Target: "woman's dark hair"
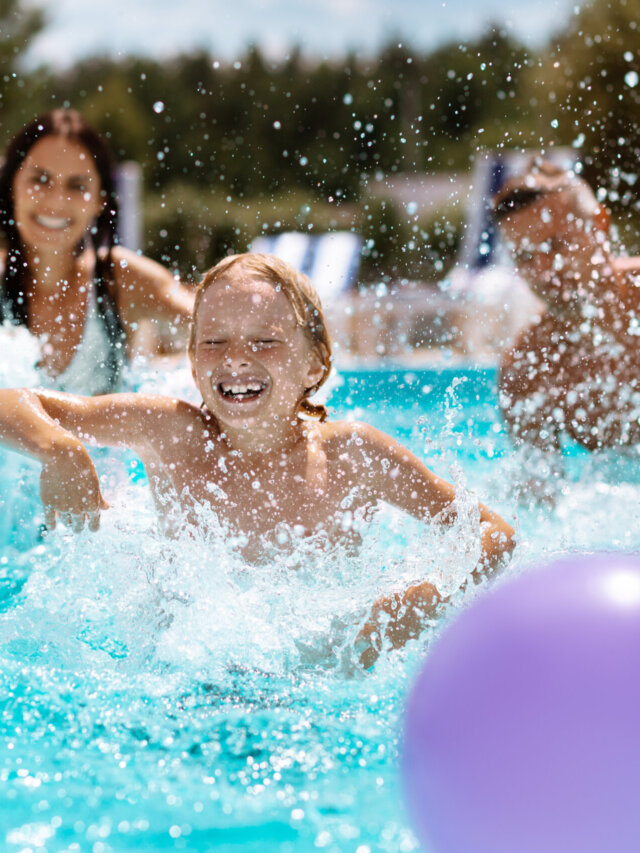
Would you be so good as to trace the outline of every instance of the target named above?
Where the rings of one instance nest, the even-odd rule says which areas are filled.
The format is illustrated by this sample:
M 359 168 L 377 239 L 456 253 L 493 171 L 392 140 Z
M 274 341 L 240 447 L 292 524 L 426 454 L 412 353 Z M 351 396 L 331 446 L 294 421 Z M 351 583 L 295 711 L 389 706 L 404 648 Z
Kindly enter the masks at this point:
M 92 157 L 99 176 L 103 207 L 90 231 L 90 239 L 96 252 L 95 283 L 98 307 L 113 345 L 121 347 L 124 331 L 115 303 L 113 289 L 114 282 L 112 250 L 117 241 L 116 229 L 118 212 L 113 159 L 107 143 L 95 129 L 85 121 L 77 111 L 69 109 L 54 109 L 37 117 L 21 129 L 7 145 L 0 174 L 0 228 L 6 241 L 7 259 L 1 287 L 0 320 L 2 319 L 3 307 L 8 309 L 11 319 L 18 324 L 27 324 L 29 311 L 26 281 L 28 266 L 14 215 L 13 185 L 15 177 L 31 148 L 40 140 L 48 136 L 64 137 L 86 149 Z M 85 240 L 77 248 L 81 250 Z

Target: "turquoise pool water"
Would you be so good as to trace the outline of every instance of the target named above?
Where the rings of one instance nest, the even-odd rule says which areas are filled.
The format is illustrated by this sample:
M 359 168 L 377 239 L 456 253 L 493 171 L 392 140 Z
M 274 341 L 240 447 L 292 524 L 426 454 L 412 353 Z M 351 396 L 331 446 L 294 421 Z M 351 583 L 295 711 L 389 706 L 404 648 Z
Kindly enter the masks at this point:
M 31 521 L 38 470 L 4 456 L 4 500 L 14 499 L 25 523 L 21 545 L 4 530 L 0 571 L 0 848 L 9 851 L 214 851 L 394 851 L 419 850 L 403 805 L 398 766 L 399 734 L 406 692 L 425 652 L 428 635 L 401 652 L 385 652 L 372 672 L 362 675 L 353 664 L 352 642 L 374 595 L 426 574 L 446 589 L 454 589 L 473 567 L 477 550 L 471 510 L 445 535 L 385 510 L 366 531 L 361 556 L 301 548 L 285 559 L 274 554 L 266 566 L 250 570 L 233 555 L 214 525 L 206 536 L 187 530 L 174 542 L 158 536 L 146 487 L 127 476 L 136 466 L 130 457 L 99 461 L 112 507 L 97 535 L 57 532 L 38 542 Z M 513 569 L 551 553 L 604 547 L 640 548 L 640 491 L 635 453 L 591 457 L 570 447 L 560 461 L 534 460 L 515 452 L 501 426 L 492 369 L 397 370 L 348 371 L 335 380 L 330 402 L 338 416 L 365 419 L 401 439 L 439 473 L 459 483 L 463 510 L 474 502 L 464 497 L 467 486 L 518 525 L 521 540 Z M 8 477 L 22 478 L 18 489 Z

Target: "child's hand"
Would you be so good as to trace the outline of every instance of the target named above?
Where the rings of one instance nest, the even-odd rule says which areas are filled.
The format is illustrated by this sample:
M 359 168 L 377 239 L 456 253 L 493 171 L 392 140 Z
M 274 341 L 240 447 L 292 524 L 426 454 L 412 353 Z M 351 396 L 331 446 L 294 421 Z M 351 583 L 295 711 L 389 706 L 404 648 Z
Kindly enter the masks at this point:
M 427 582 L 411 585 L 403 594 L 396 593 L 380 598 L 372 606 L 370 618 L 360 631 L 356 640 L 356 648 L 361 666 L 366 669 L 371 668 L 379 656 L 385 639 L 392 648 L 401 648 L 411 639 L 417 638 L 430 619 L 434 618 L 436 609 L 443 601 L 435 586 Z
M 86 521 L 89 530 L 96 531 L 100 526 L 100 510 L 108 507 L 101 494 L 97 472 L 89 455 L 81 443 L 61 449 L 43 463 L 40 482 L 41 498 L 44 506 L 46 526 L 50 529 L 55 529 L 57 517 L 65 524 L 70 525 L 75 533 L 82 530 Z

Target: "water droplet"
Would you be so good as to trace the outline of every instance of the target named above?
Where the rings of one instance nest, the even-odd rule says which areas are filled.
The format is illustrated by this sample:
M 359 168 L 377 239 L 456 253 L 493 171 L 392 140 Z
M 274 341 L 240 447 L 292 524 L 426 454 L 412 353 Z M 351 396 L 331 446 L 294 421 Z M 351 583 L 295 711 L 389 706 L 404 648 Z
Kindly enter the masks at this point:
M 160 101 L 156 101 L 153 105 L 153 109 L 156 114 L 160 114 L 164 111 L 165 107 L 165 106 L 164 102 Z
M 624 78 L 625 82 L 630 88 L 634 88 L 640 82 L 640 78 L 637 72 L 633 71 L 630 71 L 626 73 Z

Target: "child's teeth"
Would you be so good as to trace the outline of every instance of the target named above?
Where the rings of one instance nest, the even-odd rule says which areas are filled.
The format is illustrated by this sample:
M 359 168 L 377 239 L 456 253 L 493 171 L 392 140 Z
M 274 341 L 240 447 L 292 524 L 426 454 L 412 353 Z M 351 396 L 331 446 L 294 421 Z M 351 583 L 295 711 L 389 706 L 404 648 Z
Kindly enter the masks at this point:
M 233 384 L 221 383 L 222 393 L 238 395 L 250 393 L 258 393 L 263 389 L 263 385 L 259 383 Z

